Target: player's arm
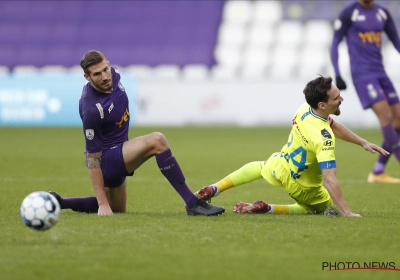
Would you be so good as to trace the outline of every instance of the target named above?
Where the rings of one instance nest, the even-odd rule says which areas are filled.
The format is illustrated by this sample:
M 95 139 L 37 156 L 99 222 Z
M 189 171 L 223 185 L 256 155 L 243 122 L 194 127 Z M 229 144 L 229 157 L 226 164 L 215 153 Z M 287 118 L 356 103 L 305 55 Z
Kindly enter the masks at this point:
M 361 146 L 366 150 L 372 153 L 374 153 L 378 152 L 381 154 L 386 156 L 390 154 L 388 152 L 382 148 L 360 137 L 356 134 L 350 130 L 344 125 L 336 121 L 335 120 L 331 126 L 331 128 L 337 138 L 341 139 L 348 142 L 356 144 Z
M 85 137 L 86 147 L 87 165 L 92 184 L 97 200 L 99 206 L 98 211 L 98 215 L 111 215 L 113 214 L 107 199 L 104 187 L 104 180 L 101 168 L 102 150 L 103 145 L 101 123 L 102 118 L 98 108 L 91 102 L 87 102 L 80 100 L 79 109 L 83 124 L 83 129 Z
M 88 153 L 87 156 L 88 162 L 87 164 L 94 191 L 98 202 L 99 207 L 98 211 L 98 215 L 102 216 L 105 215 L 112 215 L 113 213 L 111 209 L 105 192 L 104 185 L 104 181 L 102 172 L 101 167 L 101 162 L 102 152 L 95 153 Z
M 323 169 L 322 172 L 324 181 L 324 185 L 327 190 L 329 193 L 334 203 L 338 208 L 344 216 L 355 217 L 361 217 L 361 215 L 352 212 L 349 208 L 342 194 L 342 192 L 337 179 L 336 176 L 336 168 L 332 168 L 328 169 Z
M 333 67 L 335 72 L 336 82 L 337 87 L 341 90 L 343 90 L 347 88 L 346 84 L 341 77 L 339 66 L 339 56 L 338 47 L 340 43 L 347 34 L 348 30 L 351 25 L 351 9 L 346 9 L 341 12 L 338 19 L 335 20 L 334 25 L 334 34 L 333 39 L 330 50 L 330 56 Z
M 400 39 L 395 25 L 392 17 L 388 10 L 385 10 L 385 12 L 388 18 L 387 19 L 385 25 L 384 30 L 390 40 L 393 44 L 397 51 L 400 52 Z

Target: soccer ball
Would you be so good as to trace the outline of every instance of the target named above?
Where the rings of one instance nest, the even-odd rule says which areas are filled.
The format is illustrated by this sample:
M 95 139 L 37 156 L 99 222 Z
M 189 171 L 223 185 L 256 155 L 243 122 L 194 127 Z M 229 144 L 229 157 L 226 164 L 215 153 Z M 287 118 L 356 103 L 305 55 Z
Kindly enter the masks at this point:
M 43 191 L 38 191 L 30 194 L 24 199 L 20 208 L 20 214 L 23 222 L 30 228 L 35 230 L 42 231 L 49 229 L 55 225 L 59 219 L 60 213 L 60 206 L 57 200 L 54 196 L 47 192 Z

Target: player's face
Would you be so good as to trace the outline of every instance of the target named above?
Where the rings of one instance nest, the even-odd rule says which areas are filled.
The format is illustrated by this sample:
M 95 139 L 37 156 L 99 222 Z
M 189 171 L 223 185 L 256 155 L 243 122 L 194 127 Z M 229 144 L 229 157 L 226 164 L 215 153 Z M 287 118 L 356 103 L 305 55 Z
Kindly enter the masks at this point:
M 342 96 L 341 97 L 340 92 L 339 90 L 335 84 L 332 84 L 332 85 L 331 89 L 327 92 L 328 96 L 329 96 L 328 101 L 326 104 L 326 110 L 329 114 L 340 115 L 341 112 L 340 109 L 341 102 L 344 100 Z
M 108 61 L 103 60 L 103 61 L 97 64 L 93 65 L 88 68 L 88 70 L 90 74 L 84 74 L 85 78 L 91 83 L 94 88 L 103 93 L 111 93 L 113 88 L 111 69 L 110 65 Z

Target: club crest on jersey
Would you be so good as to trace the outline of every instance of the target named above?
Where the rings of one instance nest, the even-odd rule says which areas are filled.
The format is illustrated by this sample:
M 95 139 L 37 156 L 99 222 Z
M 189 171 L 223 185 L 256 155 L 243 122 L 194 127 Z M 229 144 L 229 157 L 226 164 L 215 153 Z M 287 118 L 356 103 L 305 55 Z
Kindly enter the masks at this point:
M 322 132 L 321 133 L 323 141 L 327 140 L 328 139 L 332 139 L 332 137 L 328 130 L 324 129 L 320 131 Z
M 94 136 L 94 130 L 92 129 L 87 129 L 85 130 L 86 138 L 89 140 L 93 140 Z

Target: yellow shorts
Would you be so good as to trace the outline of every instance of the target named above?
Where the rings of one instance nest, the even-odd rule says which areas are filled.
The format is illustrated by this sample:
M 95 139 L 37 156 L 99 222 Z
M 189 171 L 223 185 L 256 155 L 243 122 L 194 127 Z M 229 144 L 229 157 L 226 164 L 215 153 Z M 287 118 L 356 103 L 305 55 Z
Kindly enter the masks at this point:
M 271 184 L 278 187 L 283 187 L 288 193 L 297 203 L 305 208 L 309 213 L 320 213 L 333 204 L 329 194 L 325 187 L 322 186 L 318 187 L 312 187 L 308 188 L 300 185 L 290 175 L 290 173 L 280 161 L 281 159 L 279 155 L 281 153 L 274 153 L 264 164 L 262 168 L 261 174 L 265 180 L 266 180 Z

